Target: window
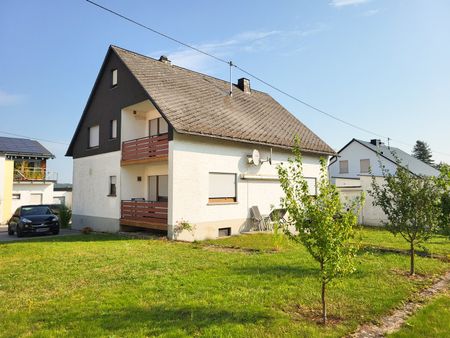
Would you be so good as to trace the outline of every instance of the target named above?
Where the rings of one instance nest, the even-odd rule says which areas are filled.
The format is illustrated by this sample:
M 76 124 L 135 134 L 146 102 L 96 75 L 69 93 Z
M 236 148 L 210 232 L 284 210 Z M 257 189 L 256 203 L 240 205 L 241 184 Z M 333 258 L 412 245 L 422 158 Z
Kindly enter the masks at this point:
M 148 200 L 151 201 L 167 202 L 168 200 L 168 176 L 166 175 L 161 175 L 159 176 L 149 176 L 148 179 Z
M 209 173 L 209 203 L 229 203 L 237 201 L 236 194 L 236 174 L 232 173 Z
M 89 148 L 99 147 L 99 125 L 97 125 L 89 128 Z
M 14 194 L 13 192 L 12 197 L 12 199 L 20 200 L 21 198 L 21 194 L 16 193 Z
M 369 173 L 370 161 L 369 159 L 364 159 L 360 160 L 360 173 Z
M 118 73 L 117 69 L 113 69 L 112 72 L 112 87 L 113 87 L 117 86 L 118 80 Z
M 108 196 L 116 196 L 116 176 L 110 176 L 109 181 L 109 192 Z
M 218 231 L 218 237 L 224 237 L 231 236 L 231 228 L 229 227 L 227 228 L 219 228 Z
M 149 136 L 156 136 L 166 134 L 168 133 L 168 125 L 164 118 L 160 117 L 160 118 L 153 119 L 149 121 Z
M 116 139 L 117 137 L 117 120 L 111 120 L 110 123 L 110 139 Z
M 315 178 L 307 178 L 309 177 L 305 178 L 307 182 L 308 186 L 308 191 L 311 196 L 313 196 L 317 195 L 317 179 Z
M 341 160 L 343 161 L 339 161 L 339 172 L 340 174 L 344 174 L 349 172 L 348 165 L 348 160 Z

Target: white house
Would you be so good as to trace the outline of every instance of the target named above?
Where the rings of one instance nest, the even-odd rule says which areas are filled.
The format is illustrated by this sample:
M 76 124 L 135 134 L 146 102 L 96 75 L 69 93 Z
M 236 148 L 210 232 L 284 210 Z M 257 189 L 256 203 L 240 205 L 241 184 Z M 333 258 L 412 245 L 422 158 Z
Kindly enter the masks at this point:
M 378 183 L 383 183 L 382 165 L 390 174 L 395 174 L 398 167 L 398 161 L 412 173 L 416 175 L 433 176 L 439 176 L 439 171 L 398 148 L 387 146 L 379 140 L 373 139 L 369 142 L 353 139 L 338 151 L 338 155 L 331 158 L 329 166 L 329 174 L 331 182 L 336 184 L 344 198 L 352 198 L 365 191 L 366 201 L 360 216 L 360 223 L 367 225 L 381 225 L 386 218 L 381 209 L 372 205 L 373 200 L 368 192 L 371 188 L 372 179 L 372 175 L 375 176 Z
M 72 184 L 64 183 L 55 183 L 53 190 L 53 203 L 56 204 L 61 204 L 66 206 L 71 209 L 72 207 Z
M 53 203 L 53 185 L 57 178 L 56 173 L 47 171 L 46 165 L 46 161 L 55 157 L 49 151 L 38 142 L 33 140 L 18 138 L 0 137 L 0 223 L 6 223 L 17 208 L 23 205 L 34 204 L 48 204 Z
M 251 89 L 249 80 L 243 79 L 232 85 L 232 95 L 228 82 L 173 65 L 164 56 L 157 60 L 118 47 L 110 46 L 67 153 L 74 158 L 73 183 L 73 227 L 78 228 L 89 226 L 96 230 L 113 232 L 132 227 L 139 227 L 167 231 L 168 237 L 186 240 L 213 238 L 223 235 L 236 234 L 251 228 L 249 207 L 257 205 L 263 213 L 269 212 L 271 205 L 278 206 L 282 193 L 276 174 L 276 165 L 289 159 L 295 134 L 300 137 L 304 156 L 304 170 L 310 181 L 311 193 L 315 193 L 315 184 L 319 174 L 319 158 L 335 154 L 330 147 L 266 93 Z M 194 231 L 178 233 L 180 222 L 188 222 L 196 227 Z M 259 153 L 261 160 L 252 164 L 249 155 Z

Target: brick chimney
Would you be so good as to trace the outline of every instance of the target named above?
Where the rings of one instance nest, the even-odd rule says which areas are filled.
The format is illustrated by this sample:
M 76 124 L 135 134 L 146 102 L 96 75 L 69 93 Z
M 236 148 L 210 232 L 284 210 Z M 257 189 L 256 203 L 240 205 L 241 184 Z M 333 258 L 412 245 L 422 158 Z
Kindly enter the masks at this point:
M 169 65 L 171 65 L 171 61 L 169 60 L 167 56 L 163 55 L 161 55 L 159 59 L 159 61 Z
M 244 93 L 251 94 L 250 81 L 249 79 L 245 78 L 241 78 L 239 79 L 238 80 L 238 88 L 240 88 Z

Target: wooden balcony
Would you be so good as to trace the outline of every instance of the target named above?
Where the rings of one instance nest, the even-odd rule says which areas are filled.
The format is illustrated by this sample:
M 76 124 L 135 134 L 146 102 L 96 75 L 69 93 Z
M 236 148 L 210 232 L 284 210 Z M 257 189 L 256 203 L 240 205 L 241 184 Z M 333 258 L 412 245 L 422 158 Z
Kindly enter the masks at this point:
M 121 201 L 121 217 L 120 221 L 121 225 L 125 225 L 158 230 L 167 230 L 167 226 L 168 202 L 133 201 Z
M 146 137 L 122 142 L 122 156 L 121 165 L 137 164 L 158 161 L 164 161 L 168 159 L 168 133 L 163 135 Z

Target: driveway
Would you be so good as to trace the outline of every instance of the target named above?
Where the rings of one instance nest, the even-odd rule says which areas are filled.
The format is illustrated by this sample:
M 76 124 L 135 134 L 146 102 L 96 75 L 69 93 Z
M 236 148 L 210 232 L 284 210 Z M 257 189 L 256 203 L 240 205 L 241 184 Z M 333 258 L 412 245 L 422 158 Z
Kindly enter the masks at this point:
M 80 232 L 79 231 L 68 229 L 61 229 L 59 235 L 53 235 L 41 234 L 33 235 L 35 234 L 25 235 L 25 237 L 19 238 L 15 235 L 13 236 L 9 236 L 7 232 L 7 226 L 5 225 L 0 225 L 0 242 L 16 241 L 33 239 L 38 238 L 49 238 L 68 235 L 78 234 Z

